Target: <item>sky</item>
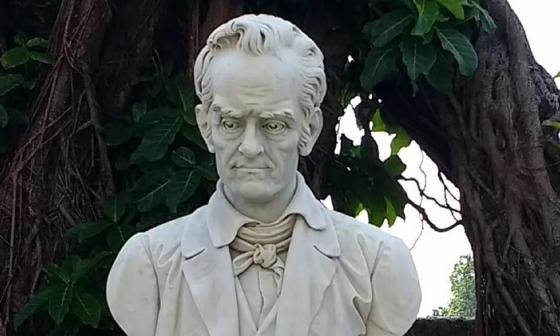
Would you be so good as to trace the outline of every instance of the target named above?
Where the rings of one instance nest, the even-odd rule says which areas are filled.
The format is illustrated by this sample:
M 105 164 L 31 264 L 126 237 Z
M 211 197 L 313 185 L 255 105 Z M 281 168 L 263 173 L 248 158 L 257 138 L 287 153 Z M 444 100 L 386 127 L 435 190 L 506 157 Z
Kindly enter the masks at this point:
M 424 298 L 417 317 L 425 317 L 431 315 L 433 309 L 447 305 L 450 299 L 450 286 L 449 277 L 455 264 L 461 255 L 472 254 L 470 245 L 461 226 L 445 233 L 438 233 L 431 229 L 427 225 L 423 226 L 418 213 L 408 205 L 405 209 L 406 221 L 399 220 L 390 228 L 384 225 L 382 229 L 401 238 L 409 247 L 417 268 Z M 560 32 L 560 0 L 509 0 L 510 4 L 519 17 L 525 28 L 528 39 L 536 60 L 549 72 L 554 76 L 560 71 L 560 43 L 556 38 L 556 32 Z M 426 184 L 426 193 L 443 201 L 443 187 L 437 177 L 437 167 L 427 156 L 423 155 L 417 144 L 413 143 L 398 154 L 408 167 L 403 175 L 407 177 L 413 177 Z M 430 217 L 440 228 L 454 223 L 452 216 L 429 201 L 423 200 L 424 204 Z M 353 113 L 347 111 L 341 121 L 340 132 L 358 144 L 362 134 L 357 128 Z M 387 133 L 373 132 L 379 146 L 381 160 L 390 155 L 390 137 Z M 402 183 L 410 198 L 416 201 L 421 200 L 416 188 L 410 181 Z M 367 215 L 365 212 L 357 216 L 359 220 L 367 221 Z M 452 187 L 455 196 L 458 196 L 458 191 Z

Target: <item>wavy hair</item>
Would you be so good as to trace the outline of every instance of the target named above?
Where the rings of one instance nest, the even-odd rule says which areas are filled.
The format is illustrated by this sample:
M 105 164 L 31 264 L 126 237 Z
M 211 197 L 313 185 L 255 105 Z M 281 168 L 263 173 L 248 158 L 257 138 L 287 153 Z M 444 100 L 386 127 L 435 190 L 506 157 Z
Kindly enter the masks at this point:
M 326 80 L 323 62 L 323 54 L 313 40 L 292 23 L 277 17 L 263 14 L 259 15 L 248 14 L 233 19 L 216 28 L 209 36 L 206 44 L 198 55 L 194 67 L 194 77 L 196 94 L 202 102 L 195 108 L 207 114 L 213 98 L 212 79 L 210 69 L 214 56 L 223 50 L 232 49 L 241 51 L 253 56 L 268 55 L 280 56 L 284 50 L 291 50 L 300 66 L 296 71 L 301 77 L 302 88 L 299 98 L 299 103 L 306 121 L 313 110 L 318 109 L 324 98 L 326 91 Z M 305 146 L 310 141 L 311 133 L 308 123 L 304 121 L 299 147 Z M 211 128 L 207 124 L 200 127 L 205 139 L 211 139 Z

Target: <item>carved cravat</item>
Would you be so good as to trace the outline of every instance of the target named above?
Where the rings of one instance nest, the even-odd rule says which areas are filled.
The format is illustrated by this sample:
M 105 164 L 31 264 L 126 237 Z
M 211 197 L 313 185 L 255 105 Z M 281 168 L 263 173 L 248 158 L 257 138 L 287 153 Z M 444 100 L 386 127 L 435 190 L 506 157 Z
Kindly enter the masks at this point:
M 240 228 L 236 237 L 230 246 L 234 250 L 240 254 L 233 259 L 234 274 L 238 276 L 247 270 L 251 265 L 256 264 L 266 269 L 269 269 L 274 272 L 274 278 L 278 295 L 280 291 L 284 268 L 284 261 L 277 255 L 288 250 L 295 222 L 296 215 L 289 215 L 276 222 L 269 224 L 248 223 Z

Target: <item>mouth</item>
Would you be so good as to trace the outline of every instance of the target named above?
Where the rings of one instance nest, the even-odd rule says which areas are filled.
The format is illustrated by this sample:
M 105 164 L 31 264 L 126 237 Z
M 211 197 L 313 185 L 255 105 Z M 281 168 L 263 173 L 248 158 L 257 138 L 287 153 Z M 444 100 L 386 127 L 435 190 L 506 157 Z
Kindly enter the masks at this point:
M 234 167 L 234 169 L 243 170 L 256 170 L 254 171 L 267 170 L 271 168 L 267 167 L 248 167 L 243 166 L 239 167 Z
M 231 167 L 235 170 L 236 170 L 247 173 L 256 173 L 264 171 L 271 169 L 270 167 L 264 166 L 249 166 L 241 165 L 237 166 L 237 165 L 233 167 Z

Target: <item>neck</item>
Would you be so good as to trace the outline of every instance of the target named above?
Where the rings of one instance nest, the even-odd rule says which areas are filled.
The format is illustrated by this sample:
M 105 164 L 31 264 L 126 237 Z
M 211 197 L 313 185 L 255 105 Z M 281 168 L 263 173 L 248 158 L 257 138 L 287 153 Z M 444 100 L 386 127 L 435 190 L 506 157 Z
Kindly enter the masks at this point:
M 297 179 L 294 179 L 290 184 L 271 200 L 267 202 L 253 202 L 245 198 L 239 197 L 235 195 L 224 185 L 223 191 L 225 196 L 237 211 L 248 217 L 263 223 L 269 223 L 278 219 L 286 209 L 294 194 L 297 186 Z

